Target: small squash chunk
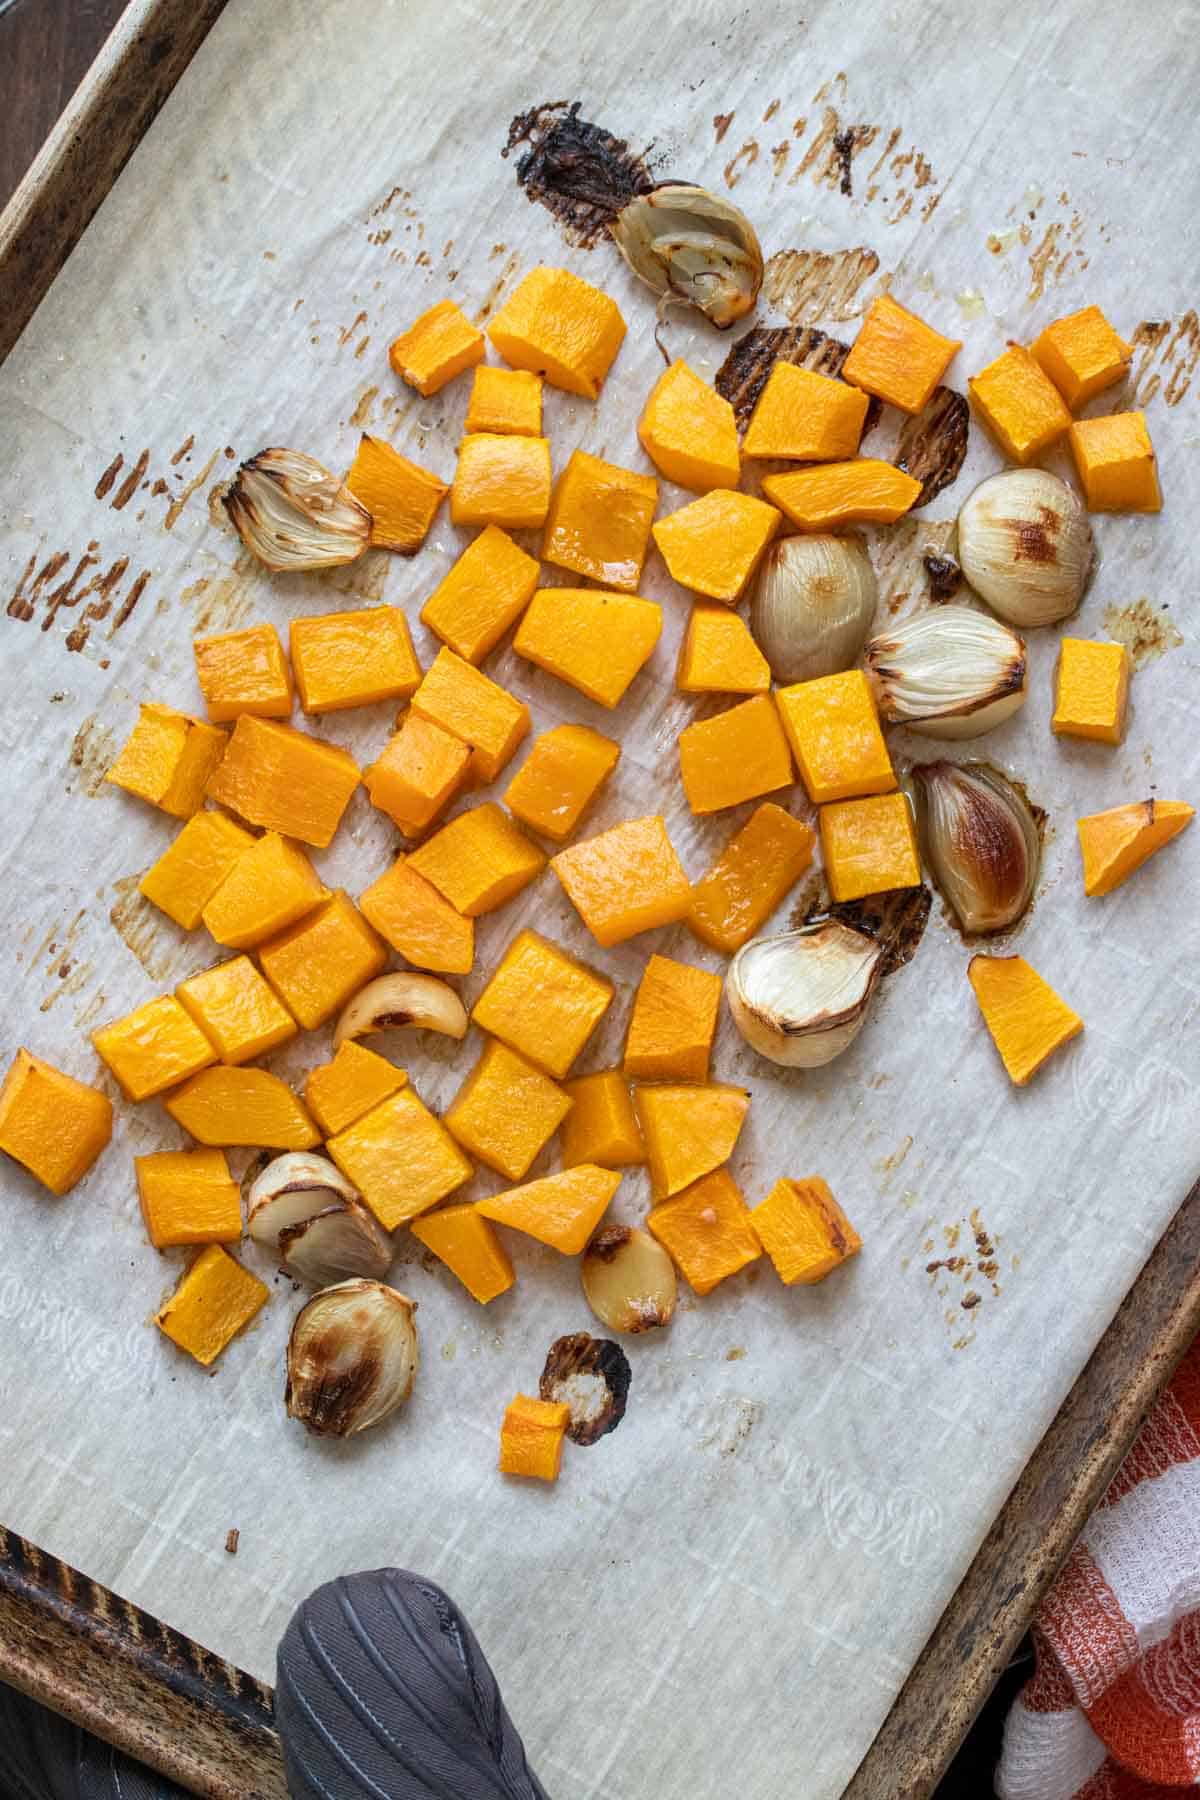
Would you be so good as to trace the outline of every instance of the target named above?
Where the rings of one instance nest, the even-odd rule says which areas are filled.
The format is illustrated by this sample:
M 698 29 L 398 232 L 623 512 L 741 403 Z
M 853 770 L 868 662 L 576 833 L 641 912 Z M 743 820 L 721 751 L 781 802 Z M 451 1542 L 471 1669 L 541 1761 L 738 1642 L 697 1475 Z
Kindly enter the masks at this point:
M 431 1208 L 470 1178 L 473 1167 L 440 1121 L 426 1107 L 411 1087 L 403 1088 L 327 1141 L 327 1151 L 341 1170 L 352 1181 L 383 1227 L 390 1231 Z
M 176 989 L 177 998 L 216 1049 L 222 1062 L 235 1066 L 265 1054 L 297 1035 L 297 1023 L 248 956 L 241 955 L 185 980 Z
M 550 503 L 552 477 L 549 441 L 545 438 L 477 432 L 462 439 L 450 498 L 451 520 L 457 526 L 493 524 L 506 529 L 532 529 L 544 524 Z
M 449 486 L 433 473 L 400 454 L 385 440 L 363 434 L 352 466 L 346 478 L 346 485 L 371 515 L 370 546 L 411 557 L 422 547 Z
M 237 1241 L 243 1232 L 239 1185 L 232 1179 L 224 1152 L 220 1148 L 185 1152 L 169 1151 L 134 1157 L 135 1174 L 143 1219 L 150 1242 L 156 1249 Z
M 833 899 L 840 903 L 871 894 L 920 885 L 921 873 L 910 804 L 903 793 L 895 792 L 821 806 L 819 816 L 822 850 L 827 882 Z
M 542 432 L 542 403 L 543 383 L 540 377 L 525 370 L 502 368 L 480 364 L 476 369 L 464 424 L 466 434 L 484 433 L 540 436 Z
M 445 298 L 419 316 L 412 326 L 393 341 L 389 348 L 389 361 L 396 375 L 426 397 L 437 392 L 463 371 L 482 362 L 486 348 L 483 336 L 454 301 Z
M 518 1394 L 506 1410 L 501 1430 L 498 1469 L 502 1473 L 554 1482 L 559 1476 L 563 1443 L 570 1416 L 570 1409 L 566 1402 L 549 1402 Z
M 571 1109 L 571 1099 L 553 1080 L 498 1040 L 491 1039 L 445 1114 L 446 1128 L 469 1153 L 510 1180 L 520 1182 Z
M 492 651 L 525 610 L 537 585 L 540 565 L 495 524 L 489 524 L 458 558 L 426 602 L 420 613 L 422 622 L 465 661 L 477 665 Z
M 891 791 L 897 786 L 894 769 L 883 737 L 872 692 L 862 670 L 854 669 L 778 689 L 774 699 L 810 800 L 816 804 Z
M 512 813 L 527 826 L 559 844 L 565 842 L 591 804 L 616 765 L 620 752 L 618 744 L 587 726 L 568 724 L 552 728 L 536 740 L 525 762 L 504 793 L 504 802 Z
M 1075 421 L 1070 427 L 1069 442 L 1089 512 L 1126 511 L 1156 513 L 1162 506 L 1156 460 L 1142 411 L 1133 411 L 1108 416 Z
M 781 521 L 776 508 L 753 496 L 725 489 L 715 489 L 658 521 L 652 528 L 655 541 L 672 578 L 681 585 L 707 597 L 733 605 L 740 598 Z
M 303 851 L 273 831 L 250 843 L 202 911 L 203 922 L 215 940 L 225 947 L 243 949 L 254 947 L 304 917 L 327 897 L 327 891 Z
M 338 1011 L 361 987 L 383 970 L 387 961 L 386 947 L 346 893 L 341 890 L 306 917 L 260 948 L 259 957 L 265 976 L 305 1029 L 316 1029 Z
M 404 613 L 392 605 L 292 619 L 290 626 L 290 654 L 303 710 L 317 715 L 409 697 L 420 683 L 421 674 Z
M 92 1044 L 120 1085 L 127 1099 L 137 1102 L 156 1095 L 217 1061 L 217 1054 L 211 1042 L 174 996 L 160 996 L 92 1034 Z
M 816 1176 L 801 1180 L 779 1179 L 763 1202 L 750 1215 L 752 1226 L 784 1285 L 810 1285 L 819 1282 L 861 1249 L 861 1240 L 822 1178 Z
M 543 375 L 552 385 L 591 400 L 596 399 L 625 335 L 625 325 L 617 304 L 587 281 L 565 269 L 539 266 L 526 275 L 491 321 L 487 334 L 496 350 L 511 366 Z
M 394 950 L 398 951 L 410 965 L 423 970 L 460 975 L 470 974 L 474 960 L 474 923 L 457 912 L 429 881 L 412 868 L 406 858 L 399 856 L 389 869 L 359 896 L 359 905 L 365 917 Z
M 24 1049 L 19 1047 L 0 1087 L 0 1151 L 20 1164 L 53 1195 L 64 1195 L 87 1174 L 111 1138 L 113 1109 L 107 1096 L 61 1071 Z
M 1053 733 L 1113 744 L 1120 743 L 1124 734 L 1131 667 L 1128 651 L 1122 643 L 1062 638 L 1057 670 L 1055 707 L 1051 722 Z
M 560 852 L 551 859 L 551 866 L 583 921 L 601 946 L 609 948 L 643 931 L 678 922 L 685 916 L 690 900 L 690 884 L 661 816 L 654 815 L 622 823 Z
M 667 1199 L 729 1161 L 750 1105 L 749 1091 L 726 1084 L 712 1083 L 704 1085 L 665 1085 L 634 1088 L 634 1104 L 647 1152 L 652 1199 Z
M 378 759 L 364 770 L 363 780 L 373 805 L 388 815 L 406 837 L 417 837 L 437 819 L 464 783 L 472 755 L 470 746 L 441 726 L 409 710 Z
M 229 734 L 211 725 L 157 703 L 145 703 L 140 706 L 138 722 L 104 779 L 180 819 L 189 819 L 200 810 L 211 777 L 225 755 Z
M 233 722 L 243 711 L 267 718 L 288 718 L 293 704 L 291 673 L 277 631 L 271 623 L 260 623 L 245 630 L 193 639 L 193 649 L 197 675 L 210 723 Z
M 541 553 L 543 560 L 612 588 L 634 594 L 638 588 L 658 497 L 658 480 L 605 461 L 576 449 L 556 481 L 544 533 Z
M 869 404 L 867 393 L 861 388 L 783 361 L 775 363 L 749 422 L 743 446 L 744 455 L 753 458 L 775 458 L 802 461 L 838 461 L 856 456 Z
M 926 405 L 962 343 L 946 337 L 885 293 L 873 300 L 841 372 L 844 380 L 913 415 Z
M 280 1078 L 262 1069 L 219 1067 L 203 1070 L 166 1097 L 163 1107 L 200 1144 L 224 1147 L 250 1147 L 280 1150 L 306 1150 L 318 1145 L 322 1135 L 302 1102 Z
M 512 644 L 515 652 L 610 710 L 616 706 L 652 653 L 662 632 L 662 610 L 659 604 L 640 597 L 591 589 L 539 588 L 521 620 Z
M 512 1287 L 516 1278 L 511 1260 L 493 1227 L 471 1204 L 455 1204 L 423 1215 L 410 1222 L 411 1234 L 446 1265 L 479 1304 L 485 1305 Z
M 322 849 L 330 843 L 360 779 L 358 767 L 348 751 L 277 722 L 242 714 L 236 724 L 223 758 L 208 782 L 208 795 L 253 825 L 299 839 Z
M 677 664 L 676 685 L 680 692 L 695 693 L 720 692 L 750 694 L 767 693 L 771 682 L 770 668 L 741 615 L 723 606 L 699 603 L 693 606 Z
M 681 779 L 689 806 L 696 815 L 706 815 L 793 784 L 794 778 L 792 760 L 779 715 L 768 694 L 760 694 L 709 719 L 695 721 L 681 732 L 678 741 Z
M 973 956 L 968 966 L 968 976 L 989 1032 L 1013 1083 L 1023 1086 L 1060 1046 L 1083 1031 L 1083 1022 L 1022 957 Z
M 409 857 L 409 867 L 429 881 L 452 907 L 469 920 L 494 910 L 525 888 L 545 868 L 546 856 L 495 803 L 486 803 L 461 814 L 424 842 Z
M 476 1202 L 477 1211 L 484 1217 L 529 1235 L 566 1255 L 580 1255 L 598 1225 L 623 1177 L 621 1173 L 586 1163 Z
M 969 381 L 968 386 L 977 411 L 1006 454 L 1017 464 L 1028 464 L 1068 430 L 1072 419 L 1056 387 L 1027 349 L 1012 342 L 1002 354 Z
M 740 1189 L 726 1170 L 720 1168 L 697 1181 L 670 1200 L 652 1207 L 645 1220 L 648 1230 L 662 1244 L 696 1293 L 705 1296 L 722 1281 L 762 1257 L 762 1248 Z
M 723 989 L 720 975 L 655 953 L 648 960 L 636 993 L 628 1027 L 624 1055 L 624 1074 L 634 1081 L 706 1082 Z
M 800 531 L 825 531 L 852 522 L 892 523 L 915 505 L 921 492 L 921 482 L 887 462 L 860 456 L 850 460 L 765 476 L 762 483 L 764 493 Z
M 758 807 L 743 827 L 731 838 L 708 873 L 693 887 L 687 923 L 694 936 L 725 954 L 731 954 L 758 931 L 810 863 L 816 838 L 808 826 L 771 801 Z
M 529 707 L 449 648 L 442 647 L 410 702 L 414 713 L 438 725 L 479 752 L 476 762 L 481 779 L 490 783 L 500 773 L 532 727 Z
M 626 1079 L 621 1070 L 610 1069 L 579 1078 L 566 1084 L 566 1091 L 572 1101 L 572 1108 L 562 1129 L 561 1148 L 562 1167 L 569 1169 L 585 1162 L 611 1168 L 639 1165 L 646 1161 L 646 1153 Z
M 536 932 L 526 928 L 514 938 L 472 1010 L 473 1022 L 556 1078 L 565 1077 L 612 1001 L 613 983 L 591 969 Z
M 651 391 L 638 424 L 638 437 L 647 455 L 665 477 L 683 487 L 701 493 L 716 489 L 736 489 L 740 479 L 740 459 L 736 420 L 732 406 L 683 361 L 675 361 L 664 371 Z
M 269 1288 L 217 1244 L 211 1244 L 194 1260 L 173 1293 L 154 1319 L 165 1335 L 204 1366 L 210 1366 L 229 1343 L 255 1316 L 269 1297 Z
M 174 841 L 140 879 L 139 891 L 177 924 L 189 931 L 199 927 L 203 910 L 242 855 L 256 843 L 253 835 L 217 811 L 199 811 L 183 825 Z
M 1148 799 L 1080 818 L 1077 825 L 1083 862 L 1085 894 L 1100 898 L 1112 891 L 1190 823 L 1195 810 L 1185 802 Z
M 1044 329 L 1032 346 L 1032 354 L 1057 388 L 1070 409 L 1074 410 L 1125 376 L 1132 361 L 1132 347 L 1119 336 L 1098 305 L 1093 305 L 1051 323 Z
M 407 1085 L 407 1073 L 354 1039 L 347 1039 L 339 1047 L 331 1062 L 312 1069 L 305 1080 L 304 1101 L 327 1136 L 340 1132 Z

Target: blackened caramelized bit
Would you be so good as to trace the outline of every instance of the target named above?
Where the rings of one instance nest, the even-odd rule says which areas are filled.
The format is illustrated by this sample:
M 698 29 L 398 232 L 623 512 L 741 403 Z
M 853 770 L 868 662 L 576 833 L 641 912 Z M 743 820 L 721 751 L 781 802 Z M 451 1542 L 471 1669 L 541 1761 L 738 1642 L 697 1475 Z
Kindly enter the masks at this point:
M 964 396 L 945 386 L 938 386 L 922 411 L 907 420 L 901 431 L 895 458 L 897 466 L 922 483 L 922 491 L 914 505 L 918 508 L 928 504 L 957 478 L 965 459 L 969 433 L 969 406 Z
M 550 1348 L 538 1387 L 541 1399 L 568 1404 L 571 1415 L 566 1434 L 577 1444 L 587 1447 L 615 1429 L 624 1415 L 631 1378 L 630 1366 L 621 1346 L 610 1340 L 597 1340 L 587 1333 L 577 1333 L 558 1338 Z
M 526 146 L 516 166 L 517 179 L 530 201 L 540 203 L 560 222 L 570 240 L 586 248 L 595 243 L 630 199 L 653 190 L 656 183 L 642 155 L 631 150 L 626 140 L 579 117 L 580 103 L 560 101 L 538 105 L 513 118 L 502 154 L 506 158 L 521 145 Z
M 930 549 L 923 552 L 922 563 L 928 579 L 931 599 L 936 602 L 943 602 L 951 599 L 962 581 L 962 570 L 956 558 L 946 550 Z
M 932 907 L 932 893 L 927 886 L 892 890 L 846 902 L 813 903 L 802 923 L 815 923 L 826 918 L 832 918 L 877 940 L 882 949 L 881 976 L 887 977 L 912 960 L 926 928 Z
M 732 405 L 740 430 L 744 431 L 775 364 L 781 360 L 836 379 L 850 351 L 850 345 L 814 327 L 754 327 L 738 340 L 713 379 L 716 390 Z M 880 414 L 880 404 L 872 398 L 864 423 L 863 437 L 872 429 Z

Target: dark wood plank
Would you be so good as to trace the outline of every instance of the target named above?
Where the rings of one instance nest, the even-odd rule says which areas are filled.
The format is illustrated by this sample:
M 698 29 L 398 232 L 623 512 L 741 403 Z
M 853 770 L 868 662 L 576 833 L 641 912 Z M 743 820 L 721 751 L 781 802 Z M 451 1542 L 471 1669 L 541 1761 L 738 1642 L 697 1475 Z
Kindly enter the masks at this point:
M 0 207 L 5 205 L 50 132 L 124 8 L 124 0 L 15 0 L 15 4 L 0 13 Z

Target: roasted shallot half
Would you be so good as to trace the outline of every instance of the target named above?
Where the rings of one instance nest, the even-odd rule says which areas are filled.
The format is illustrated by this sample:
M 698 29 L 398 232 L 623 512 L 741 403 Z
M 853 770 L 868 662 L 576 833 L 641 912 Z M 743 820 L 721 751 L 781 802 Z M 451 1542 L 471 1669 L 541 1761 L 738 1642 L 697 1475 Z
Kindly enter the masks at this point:
M 418 1342 L 414 1316 L 416 1304 L 403 1294 L 375 1280 L 353 1279 L 330 1286 L 313 1296 L 297 1316 L 288 1344 L 285 1401 L 288 1416 L 301 1420 L 314 1434 L 346 1437 L 377 1425 L 409 1398 L 418 1364 Z
M 339 479 L 308 454 L 290 449 L 270 448 L 243 462 L 222 501 L 243 543 L 261 563 L 276 573 L 335 567 L 355 560 L 368 546 L 372 523 L 370 514 Z
M 635 1335 L 669 1324 L 674 1315 L 677 1299 L 677 1282 L 674 1266 L 666 1250 L 642 1228 L 610 1223 L 602 1227 L 589 1242 L 583 1255 L 580 1273 L 585 1298 L 594 1315 L 610 1329 Z
M 696 185 L 668 183 L 633 198 L 622 208 L 610 227 L 615 243 L 634 274 L 663 299 L 672 298 L 701 311 L 720 329 L 726 329 L 754 308 L 763 277 L 763 257 L 757 234 L 747 217 L 732 203 Z
M 1096 547 L 1087 512 L 1075 491 L 1056 475 L 1036 468 L 1006 470 L 984 480 L 967 498 L 958 516 L 958 556 L 964 575 L 976 593 L 1005 620 L 1021 628 L 1044 626 L 1066 618 L 1078 608 L 1095 565 Z
M 631 1377 L 630 1365 L 621 1347 L 611 1340 L 598 1340 L 583 1332 L 558 1338 L 551 1346 L 539 1383 L 539 1395 L 542 1400 L 567 1404 L 570 1414 L 566 1435 L 575 1443 L 587 1447 L 615 1429 L 624 1416 Z
M 877 609 L 878 587 L 871 561 L 862 545 L 853 539 L 833 535 L 801 534 L 775 541 L 766 552 L 757 577 L 751 608 L 752 630 L 777 682 L 791 684 L 849 670 L 861 650 Z
M 924 859 L 963 931 L 972 934 L 996 933 L 1015 924 L 1028 908 L 1039 871 L 1042 839 L 1040 819 L 1021 789 L 1004 775 L 984 764 L 938 761 L 915 766 L 911 772 Z
M 403 971 L 377 977 L 360 990 L 345 1006 L 337 1021 L 334 1036 L 335 1048 L 347 1040 L 387 1030 L 408 1027 L 437 1031 L 461 1041 L 468 1028 L 468 1017 L 462 1001 L 453 989 L 433 976 Z
M 827 1064 L 847 1049 L 863 1026 L 882 970 L 883 950 L 874 938 L 832 918 L 775 936 L 750 940 L 732 960 L 726 978 L 726 994 L 736 1027 L 750 1047 L 772 1062 L 789 1067 L 815 1067 Z
M 377 1277 L 384 1275 L 393 1258 L 391 1242 L 345 1176 L 326 1157 L 310 1152 L 291 1152 L 274 1158 L 254 1181 L 248 1192 L 248 1232 L 253 1241 L 279 1255 L 286 1270 L 319 1288 L 352 1276 Z
M 950 739 L 980 736 L 1001 724 L 1025 702 L 1028 679 L 1026 646 L 1018 634 L 980 610 L 947 604 L 923 611 L 870 640 L 865 653 L 866 668 L 882 718 L 926 735 Z

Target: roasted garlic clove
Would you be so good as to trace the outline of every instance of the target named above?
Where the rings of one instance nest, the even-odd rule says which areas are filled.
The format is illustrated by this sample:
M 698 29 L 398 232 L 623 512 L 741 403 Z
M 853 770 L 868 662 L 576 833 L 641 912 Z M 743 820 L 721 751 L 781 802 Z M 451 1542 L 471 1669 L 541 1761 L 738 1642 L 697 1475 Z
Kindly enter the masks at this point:
M 661 297 L 671 296 L 703 312 L 720 329 L 726 329 L 754 308 L 763 277 L 763 254 L 754 228 L 739 208 L 705 189 L 686 184 L 665 184 L 627 202 L 611 225 L 612 236 L 631 270 Z
M 1007 719 L 1025 702 L 1028 678 L 1026 645 L 1014 631 L 982 612 L 967 607 L 948 605 L 931 608 L 875 637 L 866 647 L 865 664 L 882 717 L 929 736 L 958 739 L 983 735 Z
M 370 514 L 338 478 L 306 453 L 276 447 L 259 453 L 241 465 L 222 502 L 243 543 L 269 570 L 286 572 L 335 567 L 355 560 L 368 546 L 372 523 Z
M 566 1435 L 575 1443 L 587 1447 L 615 1429 L 624 1416 L 631 1377 L 630 1365 L 621 1347 L 610 1340 L 597 1340 L 584 1332 L 558 1338 L 550 1348 L 538 1387 L 541 1400 L 567 1404 L 570 1414 Z
M 1001 617 L 1020 627 L 1043 626 L 1065 618 L 1078 608 L 1097 560 L 1095 542 L 1085 507 L 1075 491 L 1057 476 L 1037 468 L 1006 470 L 983 481 L 967 498 L 958 517 L 958 553 L 963 573 L 972 587 Z
M 586 1301 L 596 1317 L 610 1329 L 634 1335 L 671 1323 L 677 1305 L 676 1271 L 668 1253 L 650 1234 L 638 1227 L 611 1224 L 602 1227 L 588 1243 L 581 1262 L 581 1282 Z
M 751 607 L 752 630 L 777 682 L 791 684 L 849 670 L 860 652 L 874 617 L 878 598 L 877 580 L 868 555 L 856 540 L 830 535 L 813 534 L 787 537 L 770 545 L 760 567 Z
M 271 1250 L 278 1250 L 280 1234 L 285 1229 L 308 1220 L 338 1201 L 357 1199 L 356 1189 L 328 1158 L 312 1152 L 291 1152 L 273 1158 L 252 1183 L 247 1195 L 248 1234 L 257 1243 Z
M 408 1400 L 419 1360 L 414 1301 L 376 1280 L 352 1279 L 323 1289 L 306 1304 L 295 1320 L 288 1345 L 285 1403 L 288 1416 L 299 1419 L 315 1434 L 346 1437 L 376 1425 Z
M 911 771 L 924 858 L 963 931 L 973 934 L 998 932 L 1016 923 L 1031 901 L 1040 865 L 1041 833 L 1039 818 L 1021 789 L 998 771 L 979 763 L 956 764 L 942 761 L 915 766 Z
M 751 940 L 735 955 L 726 976 L 726 993 L 735 1025 L 745 1041 L 766 1059 L 788 1067 L 820 1067 L 846 1051 L 863 1026 L 882 971 L 883 951 L 877 940 L 832 918 L 781 935 Z
M 380 976 L 371 981 L 349 1001 L 338 1019 L 334 1035 L 335 1048 L 347 1040 L 390 1029 L 405 1027 L 433 1030 L 460 1040 L 465 1036 L 469 1023 L 467 1013 L 457 993 L 445 983 L 432 976 L 405 971 Z

